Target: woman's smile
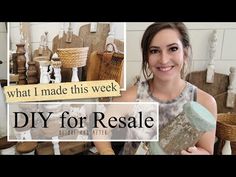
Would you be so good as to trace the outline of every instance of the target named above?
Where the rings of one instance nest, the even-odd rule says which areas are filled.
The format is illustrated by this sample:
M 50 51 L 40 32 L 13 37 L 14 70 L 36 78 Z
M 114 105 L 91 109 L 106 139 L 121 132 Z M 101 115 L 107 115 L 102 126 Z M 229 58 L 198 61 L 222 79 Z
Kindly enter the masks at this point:
M 175 67 L 173 66 L 159 66 L 155 68 L 157 69 L 157 70 L 161 72 L 165 72 L 165 73 L 170 71 Z

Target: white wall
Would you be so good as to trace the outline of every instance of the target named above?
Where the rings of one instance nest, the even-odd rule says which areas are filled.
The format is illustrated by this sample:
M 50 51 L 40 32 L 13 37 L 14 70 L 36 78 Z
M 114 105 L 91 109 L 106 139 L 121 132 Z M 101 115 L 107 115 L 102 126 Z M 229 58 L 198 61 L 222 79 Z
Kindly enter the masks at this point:
M 230 66 L 236 66 L 236 23 L 199 23 L 193 22 L 195 23 L 185 23 L 189 30 L 190 38 L 193 50 L 193 63 L 190 71 L 196 71 L 205 70 L 209 62 L 209 39 L 214 29 L 218 30 L 217 31 L 217 37 L 216 54 L 214 62 L 217 73 L 229 74 L 229 70 Z M 141 49 L 140 45 L 142 36 L 144 31 L 150 23 L 127 23 L 126 27 L 127 27 L 126 41 L 127 41 L 126 47 L 127 55 L 127 87 L 131 84 L 134 77 L 139 74 L 139 72 L 141 69 L 141 64 L 142 58 L 141 53 Z
M 5 22 L 0 22 L 0 59 L 3 63 L 4 64 L 0 64 L 0 79 L 7 79 L 7 33 L 6 29 Z

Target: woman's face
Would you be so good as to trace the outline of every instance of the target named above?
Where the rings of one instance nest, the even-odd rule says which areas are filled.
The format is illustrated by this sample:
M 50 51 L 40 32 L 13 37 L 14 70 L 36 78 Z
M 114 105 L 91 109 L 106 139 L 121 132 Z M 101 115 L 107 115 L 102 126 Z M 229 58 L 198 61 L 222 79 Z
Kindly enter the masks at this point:
M 154 36 L 154 37 L 151 42 L 148 53 L 149 55 L 149 66 L 154 75 L 155 78 L 162 81 L 170 81 L 172 80 L 181 78 L 180 74 L 181 72 L 182 67 L 185 61 L 184 56 L 184 51 L 182 43 L 180 39 L 180 35 L 178 31 L 177 30 L 169 29 L 164 29 L 160 31 Z

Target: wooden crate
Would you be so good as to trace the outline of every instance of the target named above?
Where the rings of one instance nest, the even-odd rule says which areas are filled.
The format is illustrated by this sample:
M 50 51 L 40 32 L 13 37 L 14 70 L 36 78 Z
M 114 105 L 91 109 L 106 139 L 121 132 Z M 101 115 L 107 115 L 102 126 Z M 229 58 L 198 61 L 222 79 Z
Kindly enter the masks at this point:
M 59 145 L 61 155 L 74 155 L 85 152 L 86 151 L 91 147 L 91 143 L 85 142 L 60 142 Z M 36 149 L 36 154 L 39 155 L 54 155 L 53 144 L 50 142 L 41 142 L 43 143 L 39 143 L 37 148 Z
M 193 72 L 187 75 L 186 80 L 195 85 L 201 89 L 205 91 L 215 97 L 216 96 L 222 93 L 227 92 L 228 87 L 229 83 L 229 76 L 224 74 L 216 73 L 215 72 L 214 79 L 214 83 L 206 83 L 206 75 L 207 71 L 206 70 L 204 71 L 199 71 Z
M 232 112 L 236 113 L 236 105 L 234 108 L 230 108 L 226 107 L 227 92 L 229 83 L 229 76 L 224 74 L 216 73 L 215 72 L 214 79 L 214 83 L 206 83 L 206 75 L 207 71 L 206 70 L 204 71 L 199 71 L 193 72 L 187 75 L 186 80 L 191 83 L 195 85 L 199 88 L 213 96 L 216 100 L 217 104 L 218 113 L 223 113 Z

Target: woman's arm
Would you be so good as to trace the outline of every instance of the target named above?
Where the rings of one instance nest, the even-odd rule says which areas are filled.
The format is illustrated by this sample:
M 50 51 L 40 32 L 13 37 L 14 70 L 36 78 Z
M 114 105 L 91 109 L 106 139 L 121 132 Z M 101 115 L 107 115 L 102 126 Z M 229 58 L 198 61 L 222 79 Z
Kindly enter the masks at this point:
M 113 102 L 132 102 L 136 100 L 137 87 L 135 86 L 132 87 L 127 90 L 128 91 L 122 92 L 120 97 L 117 97 L 113 99 Z M 98 151 L 100 155 L 115 155 L 115 154 L 112 148 L 111 143 L 112 142 L 103 142 L 99 141 L 98 143 L 98 141 L 96 142 L 95 140 L 94 144 Z
M 196 145 L 196 147 L 191 147 L 186 151 L 182 151 L 182 154 L 187 155 L 202 154 L 202 155 L 206 154 L 211 155 L 214 153 L 215 133 L 216 130 L 215 129 L 210 132 L 206 132 L 200 139 Z M 211 112 L 216 119 L 217 119 L 217 105 L 215 100 L 214 97 L 207 93 L 199 89 L 197 91 L 197 102 L 199 103 Z
M 113 150 L 110 142 L 96 142 L 95 140 L 94 144 L 97 150 L 100 155 L 115 155 L 114 151 Z

